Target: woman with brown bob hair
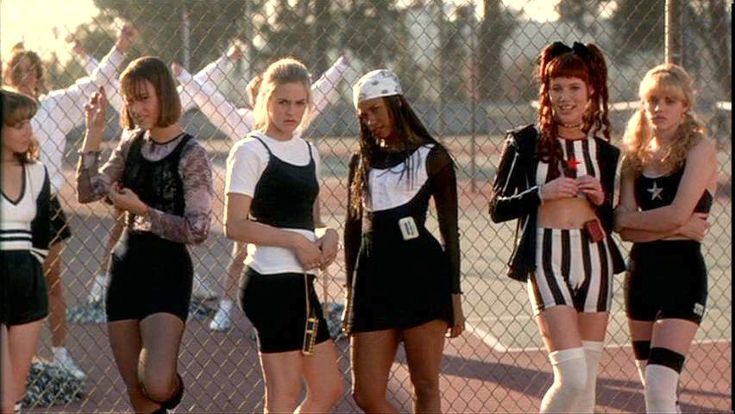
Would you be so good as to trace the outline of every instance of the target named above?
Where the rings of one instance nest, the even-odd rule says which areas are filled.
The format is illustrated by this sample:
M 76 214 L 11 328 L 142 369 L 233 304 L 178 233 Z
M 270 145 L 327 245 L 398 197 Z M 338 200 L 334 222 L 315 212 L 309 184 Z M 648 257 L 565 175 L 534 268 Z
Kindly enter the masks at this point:
M 622 171 L 620 203 L 616 209 L 616 227 L 623 239 L 634 242 L 629 257 L 629 271 L 625 280 L 625 306 L 635 359 L 645 390 L 646 411 L 651 412 L 676 412 L 678 380 L 689 348 L 704 315 L 707 297 L 707 269 L 701 250 L 701 243 L 708 228 L 707 220 L 717 185 L 717 162 L 714 142 L 707 138 L 701 123 L 693 113 L 695 102 L 691 78 L 682 67 L 672 64 L 661 64 L 648 71 L 639 86 L 640 107 L 630 120 L 624 136 L 625 154 Z
M 48 293 L 42 265 L 48 252 L 50 219 L 49 214 L 50 186 L 48 174 L 44 165 L 37 161 L 37 150 L 30 121 L 37 111 L 37 105 L 31 97 L 4 89 L 0 91 L 0 109 L 2 113 L 1 150 L 0 171 L 2 179 L 0 202 L 0 389 L 1 402 L 0 412 L 7 413 L 20 411 L 20 401 L 24 398 L 27 378 L 32 358 L 36 352 L 42 323 L 48 312 Z
M 121 75 L 120 84 L 124 105 L 120 120 L 127 131 L 105 165 L 98 172 L 98 160 L 107 104 L 104 91 L 95 94 L 86 108 L 87 128 L 77 171 L 78 200 L 83 204 L 107 198 L 119 209 L 126 212 L 125 232 L 114 250 L 109 271 L 111 278 L 106 299 L 106 309 L 110 342 L 119 371 L 126 385 L 134 411 L 162 413 L 178 405 L 183 395 L 184 386 L 181 376 L 177 374 L 177 358 L 188 312 L 192 286 L 193 267 L 186 245 L 202 243 L 207 237 L 210 227 L 213 190 L 210 165 L 206 150 L 179 125 L 181 106 L 173 77 L 164 62 L 155 57 L 142 57 L 131 62 Z
M 619 150 L 609 143 L 610 129 L 608 114 L 607 66 L 601 50 L 593 44 L 574 43 L 572 47 L 555 41 L 543 49 L 538 58 L 538 76 L 540 81 L 538 125 L 530 125 L 509 132 L 493 184 L 493 191 L 490 203 L 490 216 L 496 222 L 518 219 L 516 246 L 509 262 L 509 277 L 526 283 L 533 311 L 553 369 L 554 381 L 541 400 L 540 412 L 593 412 L 598 364 L 602 353 L 612 299 L 612 276 L 625 270 L 622 256 L 612 237 L 614 183 Z M 519 229 L 522 233 L 519 242 L 517 236 Z

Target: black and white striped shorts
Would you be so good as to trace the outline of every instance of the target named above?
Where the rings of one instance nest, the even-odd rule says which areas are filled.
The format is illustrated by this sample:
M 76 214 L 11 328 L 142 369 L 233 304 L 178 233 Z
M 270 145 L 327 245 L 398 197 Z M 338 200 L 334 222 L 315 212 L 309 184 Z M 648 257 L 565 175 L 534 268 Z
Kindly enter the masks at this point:
M 572 306 L 579 312 L 591 313 L 598 312 L 608 312 L 611 307 L 612 295 L 613 265 L 607 239 L 593 244 L 582 229 L 561 229 L 539 228 L 537 232 L 536 249 L 536 269 L 529 278 L 527 287 L 535 315 L 548 308 L 560 305 Z

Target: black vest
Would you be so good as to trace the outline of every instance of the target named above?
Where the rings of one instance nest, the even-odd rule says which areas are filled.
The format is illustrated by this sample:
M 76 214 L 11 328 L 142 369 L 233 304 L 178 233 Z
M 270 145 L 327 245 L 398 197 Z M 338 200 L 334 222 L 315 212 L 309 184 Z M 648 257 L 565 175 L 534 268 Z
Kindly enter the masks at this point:
M 304 166 L 298 166 L 285 162 L 274 155 L 266 144 L 259 137 L 253 137 L 264 145 L 269 155 L 268 163 L 256 185 L 250 211 L 250 216 L 252 220 L 275 227 L 314 230 L 313 210 L 319 191 L 319 184 L 316 177 L 316 168 L 312 153 L 311 146 L 307 143 L 310 158 L 310 162 Z
M 143 138 L 142 132 L 133 140 L 126 161 L 122 179 L 123 186 L 130 189 L 145 203 L 150 207 L 166 213 L 183 216 L 185 207 L 185 201 L 183 183 L 179 173 L 179 167 L 182 151 L 187 142 L 192 139 L 192 135 L 186 134 L 172 152 L 161 160 L 151 161 L 144 158 L 142 154 Z

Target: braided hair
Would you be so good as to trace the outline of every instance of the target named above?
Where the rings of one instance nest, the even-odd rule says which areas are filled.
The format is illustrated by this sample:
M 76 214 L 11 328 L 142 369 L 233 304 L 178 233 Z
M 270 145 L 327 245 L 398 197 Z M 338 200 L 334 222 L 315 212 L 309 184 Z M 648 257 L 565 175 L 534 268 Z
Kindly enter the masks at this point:
M 595 134 L 601 132 L 606 140 L 610 141 L 610 123 L 608 116 L 607 65 L 602 51 L 595 45 L 591 43 L 584 45 L 575 41 L 572 48 L 560 42 L 554 42 L 543 49 L 537 59 L 538 67 L 537 75 L 540 81 L 538 122 L 540 130 L 540 135 L 537 145 L 537 155 L 541 161 L 554 165 L 562 160 L 563 156 L 561 147 L 555 138 L 558 134 L 558 124 L 554 118 L 549 94 L 551 79 L 559 77 L 572 77 L 581 79 L 588 87 L 589 97 L 583 118 L 582 131 L 587 134 L 591 132 Z M 558 173 L 558 169 L 552 167 L 551 174 Z

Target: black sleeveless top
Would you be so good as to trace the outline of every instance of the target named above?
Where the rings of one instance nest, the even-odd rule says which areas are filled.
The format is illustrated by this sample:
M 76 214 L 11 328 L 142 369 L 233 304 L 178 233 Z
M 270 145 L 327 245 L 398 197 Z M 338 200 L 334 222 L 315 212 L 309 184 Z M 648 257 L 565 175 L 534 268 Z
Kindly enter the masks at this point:
M 684 172 L 684 164 L 681 168 L 668 175 L 651 178 L 640 173 L 635 180 L 635 195 L 636 201 L 642 210 L 649 210 L 669 205 L 672 203 L 675 197 L 682 177 Z M 713 202 L 713 198 L 709 191 L 705 190 L 695 207 L 694 212 L 703 213 L 709 213 Z
M 256 185 L 251 205 L 250 214 L 252 220 L 275 227 L 308 230 L 314 231 L 313 208 L 319 192 L 319 186 L 316 176 L 316 165 L 312 154 L 311 145 L 307 144 L 310 160 L 306 166 L 299 166 L 288 163 L 280 159 L 273 154 L 266 143 L 257 137 L 253 137 L 264 145 L 269 155 L 268 163 Z
M 126 161 L 122 179 L 123 186 L 135 192 L 142 201 L 152 208 L 174 215 L 183 216 L 185 208 L 185 201 L 183 183 L 179 173 L 179 167 L 182 151 L 187 142 L 194 137 L 186 133 L 177 146 L 169 155 L 158 161 L 151 161 L 144 158 L 142 154 L 143 138 L 142 132 L 133 140 Z

